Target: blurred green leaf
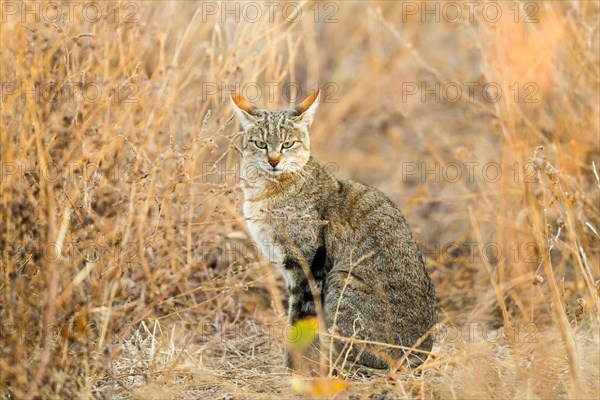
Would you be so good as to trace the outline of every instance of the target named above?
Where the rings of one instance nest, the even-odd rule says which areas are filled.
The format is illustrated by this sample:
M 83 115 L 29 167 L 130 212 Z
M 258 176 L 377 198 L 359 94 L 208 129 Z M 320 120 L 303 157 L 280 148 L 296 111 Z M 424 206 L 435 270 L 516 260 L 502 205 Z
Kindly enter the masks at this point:
M 290 327 L 287 334 L 288 346 L 291 350 L 301 351 L 305 350 L 316 338 L 318 331 L 318 320 L 315 318 L 300 319 L 294 326 Z

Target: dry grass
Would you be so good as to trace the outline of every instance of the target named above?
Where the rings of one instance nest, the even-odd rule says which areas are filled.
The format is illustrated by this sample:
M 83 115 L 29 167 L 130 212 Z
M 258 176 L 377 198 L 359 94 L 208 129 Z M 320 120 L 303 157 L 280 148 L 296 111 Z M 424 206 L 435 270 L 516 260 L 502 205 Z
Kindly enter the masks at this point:
M 205 82 L 277 84 L 270 107 L 287 105 L 281 84 L 297 81 L 305 93 L 317 81 L 330 97 L 321 105 L 314 127 L 314 156 L 336 168 L 339 177 L 356 179 L 380 188 L 402 207 L 424 248 L 441 303 L 439 333 L 434 353 L 419 376 L 398 373 L 372 379 L 346 377 L 352 386 L 338 398 L 598 398 L 600 391 L 598 282 L 600 278 L 599 77 L 598 5 L 595 1 L 522 3 L 538 5 L 537 23 L 514 22 L 514 3 L 503 3 L 503 17 L 495 25 L 482 19 L 480 6 L 472 23 L 424 22 L 395 2 L 304 3 L 299 22 L 286 21 L 277 7 L 273 23 L 256 23 L 204 13 L 198 2 L 138 2 L 137 23 L 123 22 L 133 7 L 94 23 L 83 21 L 80 7 L 72 23 L 23 22 L 11 15 L 0 25 L 3 98 L 0 107 L 1 178 L 0 393 L 7 398 L 293 398 L 292 377 L 283 371 L 285 290 L 279 277 L 250 244 L 240 210 L 242 181 L 223 171 L 235 171 L 239 159 L 237 130 L 225 92 L 206 96 Z M 504 91 L 500 102 L 487 101 L 478 87 L 471 102 L 466 92 L 455 102 L 406 95 L 408 83 L 493 82 Z M 41 99 L 21 92 L 41 84 Z M 437 162 L 443 175 L 419 175 L 425 168 L 434 169 Z M 453 183 L 454 171 L 443 169 L 459 164 L 463 177 Z M 503 174 L 497 181 L 487 163 L 499 166 Z M 335 24 L 324 22 L 325 16 L 337 9 Z M 315 6 L 322 12 L 314 23 Z M 529 94 L 537 103 L 524 102 Z

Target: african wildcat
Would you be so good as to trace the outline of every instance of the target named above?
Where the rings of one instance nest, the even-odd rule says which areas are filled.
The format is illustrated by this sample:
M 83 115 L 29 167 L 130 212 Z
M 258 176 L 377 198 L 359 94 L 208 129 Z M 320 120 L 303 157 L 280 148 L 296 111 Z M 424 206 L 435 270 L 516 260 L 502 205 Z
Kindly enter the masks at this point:
M 289 323 L 294 324 L 301 318 L 316 315 L 317 309 L 313 296 L 318 290 L 326 327 L 340 336 L 364 340 L 352 346 L 346 341 L 338 341 L 335 346 L 337 354 L 359 366 L 382 369 L 394 366 L 404 358 L 412 367 L 423 362 L 432 346 L 432 340 L 428 332 L 436 320 L 436 296 L 422 257 L 406 221 L 399 209 L 380 191 L 350 180 L 339 181 L 322 166 L 312 159 L 310 152 L 310 128 L 318 103 L 320 93 L 316 92 L 295 108 L 273 111 L 258 109 L 240 95 L 232 94 L 232 102 L 244 132 L 243 141 L 242 175 L 248 180 L 243 209 L 250 230 L 264 255 L 277 265 L 285 278 L 289 292 Z M 396 345 L 396 348 L 370 346 L 365 348 L 364 341 L 373 341 Z M 416 348 L 406 352 L 398 347 Z

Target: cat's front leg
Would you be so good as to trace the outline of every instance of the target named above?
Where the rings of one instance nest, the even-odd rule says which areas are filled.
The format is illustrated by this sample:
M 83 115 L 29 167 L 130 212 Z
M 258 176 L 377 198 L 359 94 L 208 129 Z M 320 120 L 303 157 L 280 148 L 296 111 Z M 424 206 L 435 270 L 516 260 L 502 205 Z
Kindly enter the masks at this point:
M 288 322 L 291 327 L 300 319 L 302 309 L 302 305 L 304 298 L 304 294 L 307 283 L 303 272 L 299 264 L 294 259 L 287 258 L 282 265 L 283 269 L 283 274 L 287 285 L 288 293 Z
M 290 284 L 288 287 L 289 296 L 288 303 L 288 329 L 292 329 L 293 326 L 297 323 L 300 318 L 302 308 L 302 304 L 304 299 L 304 286 L 300 284 L 294 286 Z M 285 364 L 289 369 L 294 369 L 294 361 L 292 355 L 289 350 L 290 343 L 286 343 L 286 347 Z
M 301 316 L 305 290 L 306 288 L 306 280 L 302 271 L 298 263 L 289 259 L 283 264 L 288 292 L 288 329 L 292 329 L 299 320 Z M 293 354 L 290 353 L 289 347 L 290 343 L 286 343 L 285 365 L 290 369 L 294 369 L 295 365 L 294 366 Z

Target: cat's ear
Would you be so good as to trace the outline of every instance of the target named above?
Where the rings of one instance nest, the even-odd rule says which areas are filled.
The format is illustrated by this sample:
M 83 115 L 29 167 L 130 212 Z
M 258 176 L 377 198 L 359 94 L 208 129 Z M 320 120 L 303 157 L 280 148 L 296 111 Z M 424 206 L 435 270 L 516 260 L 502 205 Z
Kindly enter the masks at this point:
M 305 125 L 308 128 L 311 124 L 314 118 L 315 113 L 319 103 L 320 91 L 316 90 L 308 97 L 301 103 L 294 108 L 300 115 L 294 118 L 294 122 Z
M 252 114 L 256 107 L 251 104 L 248 100 L 241 95 L 237 93 L 231 93 L 231 102 L 235 111 L 239 118 L 242 128 L 245 129 L 249 127 L 254 121 L 255 123 L 255 118 Z

